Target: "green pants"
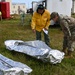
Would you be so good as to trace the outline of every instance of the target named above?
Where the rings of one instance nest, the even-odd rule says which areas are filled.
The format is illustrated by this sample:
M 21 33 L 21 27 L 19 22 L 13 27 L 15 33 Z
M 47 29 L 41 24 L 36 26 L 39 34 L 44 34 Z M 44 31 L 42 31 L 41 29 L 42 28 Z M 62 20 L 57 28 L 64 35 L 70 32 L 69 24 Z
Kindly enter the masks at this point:
M 68 48 L 69 51 L 73 51 L 74 50 L 72 44 L 73 44 L 73 40 L 71 40 L 68 36 L 64 36 L 63 46 L 63 50 L 64 49 Z
M 50 46 L 50 42 L 49 39 L 50 41 L 48 34 L 46 34 L 43 32 L 44 33 L 44 37 L 45 43 L 49 46 Z M 41 40 L 41 32 L 37 31 L 36 32 L 36 40 Z

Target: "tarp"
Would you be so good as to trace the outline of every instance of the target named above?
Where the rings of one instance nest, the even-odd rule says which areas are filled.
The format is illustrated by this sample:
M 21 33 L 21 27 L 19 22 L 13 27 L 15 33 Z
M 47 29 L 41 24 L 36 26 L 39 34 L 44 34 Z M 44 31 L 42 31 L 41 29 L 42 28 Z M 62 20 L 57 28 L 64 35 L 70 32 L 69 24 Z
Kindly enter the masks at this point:
M 26 65 L 19 62 L 14 61 L 0 54 L 0 75 L 27 75 L 31 73 L 32 71 L 32 69 Z
M 55 60 L 54 61 L 54 62 L 52 61 L 53 64 L 60 63 L 63 58 L 64 58 L 64 54 L 65 53 L 61 52 L 57 50 L 56 51 L 52 49 L 45 44 L 45 42 L 37 40 L 33 41 L 29 41 L 25 42 L 21 40 L 6 40 L 5 43 L 5 45 L 7 49 L 12 51 L 13 50 L 19 52 L 24 53 L 30 56 L 34 57 L 38 59 L 40 59 L 44 61 L 51 62 L 51 60 Z M 56 60 L 51 58 L 51 56 L 55 57 L 52 55 L 57 55 L 57 56 Z M 58 60 L 58 58 L 59 52 L 60 52 L 61 58 L 60 56 Z M 53 51 L 56 53 L 50 54 L 50 52 L 51 52 Z M 59 59 L 60 61 L 60 62 L 58 61 Z M 57 62 L 55 62 L 56 61 L 57 59 Z

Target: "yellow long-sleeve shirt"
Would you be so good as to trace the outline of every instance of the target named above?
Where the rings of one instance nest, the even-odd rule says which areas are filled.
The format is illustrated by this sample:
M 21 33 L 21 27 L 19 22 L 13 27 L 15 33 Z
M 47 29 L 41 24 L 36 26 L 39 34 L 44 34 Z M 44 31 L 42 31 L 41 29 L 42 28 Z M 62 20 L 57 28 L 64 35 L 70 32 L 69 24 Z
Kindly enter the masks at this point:
M 32 22 L 31 25 L 32 29 L 34 29 L 38 31 L 40 31 L 44 28 L 48 29 L 48 28 L 50 24 L 50 14 L 48 10 L 45 10 L 43 14 L 42 15 L 36 12 L 35 11 L 32 18 Z

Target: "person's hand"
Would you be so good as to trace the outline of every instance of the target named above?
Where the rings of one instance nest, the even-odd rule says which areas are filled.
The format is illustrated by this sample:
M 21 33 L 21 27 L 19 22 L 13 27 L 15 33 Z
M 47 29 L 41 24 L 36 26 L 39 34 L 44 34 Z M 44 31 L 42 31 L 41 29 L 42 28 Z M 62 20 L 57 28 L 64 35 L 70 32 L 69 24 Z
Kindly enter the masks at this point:
M 44 28 L 44 30 L 49 30 L 46 28 Z
M 34 29 L 32 29 L 33 33 L 36 33 L 36 30 Z

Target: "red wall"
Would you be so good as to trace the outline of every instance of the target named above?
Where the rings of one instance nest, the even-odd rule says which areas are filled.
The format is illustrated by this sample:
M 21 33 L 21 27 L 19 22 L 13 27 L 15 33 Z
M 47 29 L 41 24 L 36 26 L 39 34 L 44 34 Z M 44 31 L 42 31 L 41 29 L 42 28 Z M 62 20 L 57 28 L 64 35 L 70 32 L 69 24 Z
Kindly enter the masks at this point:
M 0 12 L 1 10 L 1 1 L 0 3 Z
M 0 9 L 1 7 L 2 17 L 3 19 L 10 18 L 10 3 L 8 2 L 0 2 L 0 7 L 1 5 Z

